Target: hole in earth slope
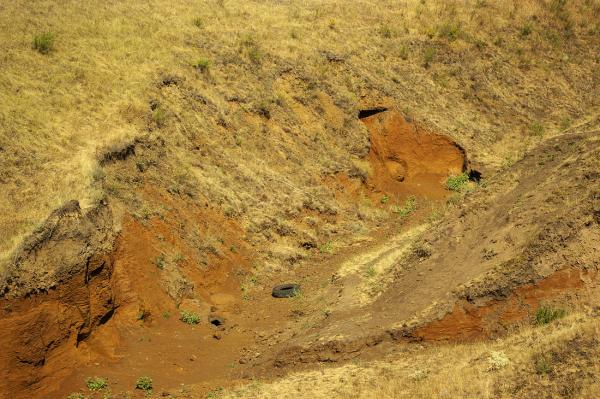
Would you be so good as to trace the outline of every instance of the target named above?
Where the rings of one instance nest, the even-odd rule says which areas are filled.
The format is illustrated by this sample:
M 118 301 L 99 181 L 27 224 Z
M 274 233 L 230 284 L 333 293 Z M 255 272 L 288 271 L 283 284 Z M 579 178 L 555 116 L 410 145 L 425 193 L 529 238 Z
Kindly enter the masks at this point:
M 388 108 L 384 107 L 377 107 L 373 108 L 361 110 L 360 109 L 358 116 L 359 119 L 363 119 L 379 113 L 384 112 L 388 110 Z

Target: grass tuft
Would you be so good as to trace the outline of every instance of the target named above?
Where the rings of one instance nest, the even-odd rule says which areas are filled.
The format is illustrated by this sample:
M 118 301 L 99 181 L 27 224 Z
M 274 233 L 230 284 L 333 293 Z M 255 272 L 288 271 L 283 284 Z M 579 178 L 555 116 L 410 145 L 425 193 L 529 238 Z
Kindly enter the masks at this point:
M 540 325 L 545 325 L 550 323 L 555 320 L 562 318 L 566 316 L 566 310 L 559 308 L 553 308 L 549 306 L 543 305 L 537 309 L 534 318 L 535 324 Z
M 51 32 L 45 32 L 34 36 L 32 44 L 33 49 L 37 51 L 42 54 L 48 54 L 54 49 L 54 45 L 55 35 Z

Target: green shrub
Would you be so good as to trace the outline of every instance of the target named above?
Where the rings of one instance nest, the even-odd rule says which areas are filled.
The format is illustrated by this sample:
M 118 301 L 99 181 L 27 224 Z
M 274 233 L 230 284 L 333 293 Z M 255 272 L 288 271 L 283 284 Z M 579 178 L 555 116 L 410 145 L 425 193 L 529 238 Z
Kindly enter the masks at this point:
M 88 389 L 92 391 L 96 391 L 105 389 L 108 385 L 108 383 L 106 379 L 101 377 L 91 377 L 86 380 L 86 385 Z
M 72 393 L 66 398 L 69 399 L 86 399 L 86 397 L 81 393 Z
M 202 72 L 207 72 L 209 68 L 210 62 L 208 59 L 204 58 L 201 58 L 197 60 L 193 66 L 199 71 Z
M 543 305 L 537 309 L 534 318 L 535 324 L 539 325 L 543 325 L 548 324 L 553 321 L 562 318 L 566 315 L 566 310 L 558 308 L 553 308 L 549 306 Z
M 452 175 L 447 178 L 446 183 L 446 189 L 457 192 L 462 192 L 466 187 L 469 180 L 469 175 L 465 172 L 459 175 Z
M 389 201 L 390 197 L 388 195 L 384 195 L 380 200 L 381 205 L 382 204 L 386 204 Z
M 51 32 L 45 32 L 35 36 L 32 43 L 32 47 L 37 51 L 42 54 L 47 54 L 52 51 L 54 47 L 54 43 L 55 35 Z
M 138 389 L 148 392 L 152 391 L 153 385 L 153 379 L 147 376 L 143 376 L 138 378 L 135 388 Z
M 194 324 L 198 324 L 200 321 L 200 316 L 192 312 L 182 311 L 181 314 L 180 320 L 187 324 L 193 325 Z

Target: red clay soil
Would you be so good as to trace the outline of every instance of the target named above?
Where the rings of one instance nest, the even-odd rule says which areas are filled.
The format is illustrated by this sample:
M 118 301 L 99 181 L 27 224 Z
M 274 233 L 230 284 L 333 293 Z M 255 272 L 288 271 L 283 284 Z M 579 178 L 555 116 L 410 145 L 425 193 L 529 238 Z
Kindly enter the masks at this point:
M 0 303 L 3 315 L 0 319 L 0 347 L 5 349 L 0 353 L 0 369 L 3 378 L 0 384 L 0 398 L 16 398 L 47 397 L 44 393 L 57 389 L 61 385 L 61 380 L 71 372 L 73 349 L 99 325 L 105 322 L 112 314 L 114 307 L 110 277 L 112 270 L 112 259 L 108 256 L 96 256 L 90 263 L 87 272 L 76 275 L 59 285 L 55 290 L 17 300 L 4 300 Z
M 483 303 L 470 303 L 466 301 L 462 301 L 456 304 L 453 310 L 442 318 L 416 330 L 412 335 L 420 340 L 433 341 L 470 341 L 498 337 L 514 326 L 532 319 L 535 312 L 541 305 L 557 300 L 564 304 L 569 298 L 584 292 L 591 281 L 595 281 L 596 272 L 592 271 L 588 272 L 577 268 L 567 268 L 555 272 L 548 277 L 536 283 L 524 285 L 517 288 L 507 298 L 491 299 Z
M 443 184 L 449 175 L 462 173 L 466 166 L 466 157 L 463 149 L 449 138 L 445 136 L 429 132 L 413 123 L 409 123 L 398 111 L 386 111 L 361 119 L 370 132 L 371 147 L 368 159 L 372 168 L 372 174 L 367 181 L 370 186 L 389 194 L 402 196 L 413 195 L 427 198 L 433 200 L 439 200 L 448 196 Z

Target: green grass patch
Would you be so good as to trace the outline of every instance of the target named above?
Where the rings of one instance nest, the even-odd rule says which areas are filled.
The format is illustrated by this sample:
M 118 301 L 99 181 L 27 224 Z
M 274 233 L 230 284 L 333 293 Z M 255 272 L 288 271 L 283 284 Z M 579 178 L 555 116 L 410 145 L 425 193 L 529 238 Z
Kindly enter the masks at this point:
M 554 308 L 550 306 L 542 305 L 537 310 L 534 317 L 535 324 L 539 325 L 543 325 L 548 324 L 555 320 L 562 318 L 566 315 L 566 310 L 559 308 Z
M 108 385 L 108 381 L 104 378 L 100 377 L 91 377 L 86 380 L 86 385 L 89 390 L 93 391 L 97 391 L 105 389 Z
M 54 48 L 55 35 L 51 32 L 45 32 L 34 36 L 32 44 L 33 49 L 37 51 L 42 54 L 49 54 Z
M 452 175 L 447 178 L 446 183 L 446 188 L 451 191 L 457 192 L 461 192 L 465 190 L 469 181 L 469 177 L 466 172 L 459 175 Z

